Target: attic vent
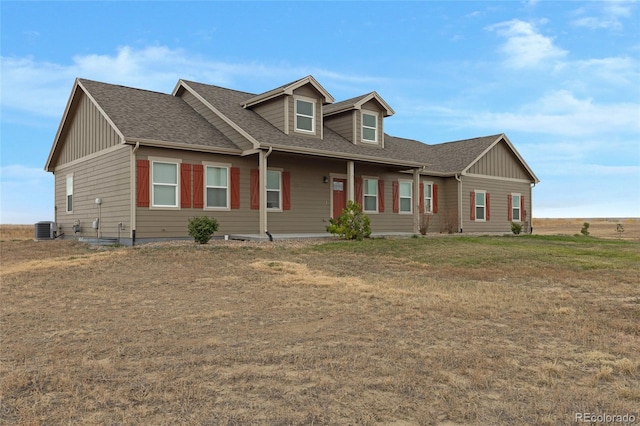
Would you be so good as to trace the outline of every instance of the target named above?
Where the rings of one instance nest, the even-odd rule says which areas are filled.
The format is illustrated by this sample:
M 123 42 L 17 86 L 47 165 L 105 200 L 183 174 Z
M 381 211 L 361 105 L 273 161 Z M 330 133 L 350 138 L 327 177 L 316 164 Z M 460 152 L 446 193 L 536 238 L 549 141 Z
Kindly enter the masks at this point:
M 42 221 L 35 224 L 35 240 L 50 240 L 56 238 L 57 227 L 56 223 L 51 221 Z

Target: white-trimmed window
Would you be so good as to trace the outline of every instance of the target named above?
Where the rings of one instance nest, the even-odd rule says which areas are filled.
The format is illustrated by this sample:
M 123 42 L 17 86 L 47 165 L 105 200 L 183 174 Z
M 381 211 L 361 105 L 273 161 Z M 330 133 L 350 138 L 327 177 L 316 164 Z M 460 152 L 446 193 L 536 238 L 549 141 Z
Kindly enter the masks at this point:
M 276 210 L 282 210 L 282 172 L 275 170 L 267 170 L 267 209 Z
M 399 209 L 400 213 L 412 213 L 412 201 L 413 185 L 412 181 L 399 181 Z
M 424 212 L 427 213 L 432 213 L 433 211 L 433 183 L 431 182 L 424 182 Z
M 210 209 L 228 209 L 230 201 L 229 200 L 230 195 L 229 186 L 229 167 L 224 165 L 206 165 L 205 170 L 206 177 L 205 180 L 205 208 Z
M 367 111 L 362 111 L 362 141 L 369 143 L 377 143 L 377 138 L 378 130 L 377 132 L 378 122 L 378 113 Z
M 378 178 L 363 178 L 363 212 L 378 212 Z
M 66 176 L 66 212 L 68 213 L 72 213 L 73 211 L 73 174 L 70 174 Z
M 522 220 L 521 215 L 521 194 L 517 193 L 512 193 L 511 196 L 512 203 L 511 207 L 512 211 L 512 221 L 520 221 Z
M 315 134 L 315 107 L 316 101 L 310 98 L 296 97 L 294 98 L 295 110 L 295 130 L 301 132 L 310 133 Z
M 475 191 L 475 221 L 486 221 L 486 191 Z
M 179 162 L 157 161 L 152 160 L 151 163 L 152 207 L 179 208 L 179 172 Z

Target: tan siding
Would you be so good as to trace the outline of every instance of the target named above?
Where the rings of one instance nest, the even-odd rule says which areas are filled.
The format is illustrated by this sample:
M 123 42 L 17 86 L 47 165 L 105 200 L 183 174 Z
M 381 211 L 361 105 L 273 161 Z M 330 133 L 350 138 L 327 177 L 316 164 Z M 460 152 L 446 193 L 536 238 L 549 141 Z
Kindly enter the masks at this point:
M 445 226 L 447 219 L 447 215 L 452 215 L 456 218 L 457 204 L 455 193 L 457 187 L 451 183 L 452 179 L 448 179 L 437 177 L 425 176 L 421 176 L 421 182 L 425 183 L 430 182 L 438 186 L 438 212 L 432 214 L 429 224 L 428 232 L 433 233 L 446 232 Z
M 343 137 L 349 141 L 353 142 L 353 111 L 348 111 L 342 113 L 330 116 L 325 118 L 325 126 L 336 132 Z
M 76 220 L 80 220 L 81 231 L 77 236 L 96 237 L 95 230 L 91 229 L 93 220 L 98 217 L 98 209 L 95 203 L 96 198 L 102 198 L 101 211 L 101 223 L 102 237 L 116 237 L 118 233 L 118 223 L 122 222 L 126 230 L 119 235 L 128 238 L 130 230 L 130 146 L 123 146 L 117 149 L 81 162 L 66 166 L 57 167 L 54 173 L 55 179 L 55 198 L 56 220 L 68 238 L 73 237 L 72 226 Z M 66 177 L 73 172 L 73 213 L 66 213 Z
M 59 166 L 118 144 L 121 142 L 120 137 L 100 112 L 85 94 L 79 90 L 76 95 L 75 104 L 74 108 L 68 112 L 66 132 L 60 135 L 59 143 L 61 147 L 57 160 L 54 160 L 54 165 Z
M 463 176 L 462 179 L 462 210 L 463 228 L 464 232 L 498 232 L 511 233 L 511 223 L 508 219 L 508 195 L 512 193 L 521 193 L 525 198 L 525 207 L 526 217 L 525 222 L 530 223 L 531 201 L 531 188 L 529 184 L 503 180 Z M 483 190 L 490 194 L 490 220 L 485 222 L 470 220 L 470 191 Z
M 270 123 L 283 132 L 285 132 L 285 123 L 284 118 L 286 97 L 279 97 L 279 98 L 270 100 L 255 106 L 252 109 Z
M 310 85 L 306 85 L 294 90 L 294 95 L 308 97 L 316 100 L 315 115 L 315 135 L 300 133 L 295 134 L 316 138 L 320 138 L 322 134 L 322 100 L 319 93 Z M 293 97 L 289 95 L 289 114 L 290 132 L 295 132 L 295 106 Z
M 356 144 L 364 145 L 372 147 L 376 147 L 376 144 L 363 142 L 361 134 L 362 132 L 362 110 L 365 110 L 376 112 L 378 113 L 377 134 L 378 145 L 380 146 L 384 140 L 383 117 L 383 112 L 377 102 L 372 100 L 367 102 L 363 105 L 361 110 L 357 110 L 356 119 Z
M 530 180 L 530 176 L 517 158 L 504 142 L 500 142 L 482 157 L 469 169 L 469 173 L 509 178 L 524 179 Z
M 230 125 L 222 119 L 196 98 L 194 95 L 187 91 L 183 91 L 180 97 L 187 103 L 210 123 L 223 133 L 228 138 L 239 147 L 244 150 L 248 150 L 253 148 L 253 144 L 249 141 Z

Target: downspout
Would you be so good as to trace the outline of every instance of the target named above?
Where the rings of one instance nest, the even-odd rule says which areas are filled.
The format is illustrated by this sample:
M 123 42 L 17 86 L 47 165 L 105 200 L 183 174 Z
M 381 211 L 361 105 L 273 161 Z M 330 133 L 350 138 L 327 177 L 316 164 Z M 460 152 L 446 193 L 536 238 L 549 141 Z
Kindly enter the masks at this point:
M 459 193 L 458 202 L 458 218 L 459 232 L 461 233 L 463 232 L 462 223 L 462 184 L 461 177 L 457 174 L 453 175 L 458 182 L 458 195 Z
M 135 165 L 136 163 L 135 158 L 135 154 L 139 147 L 141 142 L 137 141 L 131 152 L 131 192 L 131 215 L 130 219 L 131 225 L 130 229 L 131 229 L 132 246 L 135 246 L 136 234 L 136 185 L 135 181 L 136 171 Z
M 530 233 L 532 236 L 533 232 L 533 192 L 533 188 L 535 188 L 536 184 L 534 181 L 530 188 L 529 198 L 530 206 Z

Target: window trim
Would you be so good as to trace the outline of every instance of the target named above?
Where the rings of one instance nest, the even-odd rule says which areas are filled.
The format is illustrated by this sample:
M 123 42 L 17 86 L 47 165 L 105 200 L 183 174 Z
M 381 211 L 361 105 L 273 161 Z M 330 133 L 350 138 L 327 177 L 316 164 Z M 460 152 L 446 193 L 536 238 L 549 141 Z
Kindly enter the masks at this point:
M 379 144 L 378 138 L 379 122 L 379 113 L 374 111 L 366 110 L 361 110 L 361 133 L 360 138 L 363 143 L 372 144 Z M 377 127 L 373 128 L 369 126 L 365 126 L 364 121 L 364 114 L 370 115 L 375 117 L 376 126 Z M 366 139 L 364 137 L 364 130 L 365 128 L 374 130 L 374 140 Z
M 204 176 L 203 180 L 204 190 L 204 197 L 203 210 L 222 211 L 226 211 L 230 210 L 230 173 L 231 165 L 227 163 L 202 162 L 202 164 L 204 167 Z M 216 186 L 207 186 L 207 175 L 209 167 L 216 168 L 226 169 L 227 185 L 226 187 Z M 226 188 L 226 206 L 221 207 L 217 206 L 208 206 L 208 188 Z
M 413 214 L 413 180 L 408 180 L 398 179 L 398 214 Z M 410 188 L 409 197 L 402 196 L 401 188 L 403 184 L 409 184 Z M 409 206 L 409 211 L 402 211 L 402 199 L 409 198 L 410 201 Z
M 368 213 L 379 213 L 379 203 L 378 196 L 379 188 L 378 190 L 379 181 L 379 177 L 367 176 L 362 176 L 362 208 L 363 212 Z M 376 185 L 375 193 L 372 195 L 368 195 L 366 192 L 367 186 L 366 182 L 370 180 L 375 181 Z M 366 210 L 366 197 L 375 197 L 375 210 Z
M 267 211 L 272 212 L 283 212 L 283 188 L 282 177 L 283 169 L 277 168 L 267 168 L 267 177 L 265 183 L 265 190 L 266 192 L 265 197 L 265 201 L 267 204 Z M 268 188 L 268 172 L 277 172 L 279 179 L 279 187 L 277 190 Z M 278 207 L 268 207 L 268 193 L 271 192 L 278 192 Z
M 424 212 L 422 213 L 433 214 L 433 188 L 434 182 L 430 181 L 424 181 L 423 184 L 423 192 L 422 197 L 423 195 Z M 427 190 L 427 186 L 431 187 L 430 188 L 430 192 L 429 190 L 430 196 L 428 197 L 426 196 Z M 427 200 L 429 200 L 428 206 L 429 206 L 427 210 Z
M 486 196 L 487 192 L 486 190 L 474 190 L 474 197 L 475 221 L 478 222 L 486 222 L 487 220 Z M 477 202 L 477 194 L 483 194 L 483 203 L 480 207 Z M 483 218 L 481 219 L 478 218 L 478 208 L 481 207 L 483 212 Z
M 150 200 L 149 207 L 150 209 L 165 210 L 180 210 L 180 197 L 181 193 L 180 188 L 180 165 L 183 161 L 181 159 L 158 157 L 147 157 L 150 164 L 150 175 L 149 179 L 150 191 Z M 156 184 L 154 181 L 154 163 L 171 164 L 176 166 L 176 184 Z M 170 186 L 175 187 L 176 201 L 176 205 L 159 205 L 155 204 L 155 185 Z
M 74 186 L 74 173 L 70 173 L 66 175 L 65 180 L 65 208 L 66 213 L 73 213 L 74 202 L 73 198 Z M 71 209 L 69 209 L 69 197 L 71 197 Z M 71 188 L 69 188 L 69 183 L 71 183 Z M 69 193 L 69 189 L 71 190 Z
M 522 194 L 520 193 L 511 193 L 511 212 L 512 222 L 522 222 L 521 201 Z M 515 213 L 516 209 L 518 212 L 518 219 L 515 219 Z M 517 202 L 516 204 L 515 200 L 517 196 Z
M 296 132 L 316 135 L 316 105 L 317 101 L 316 99 L 297 95 L 293 97 L 294 101 L 294 131 Z M 312 104 L 312 114 L 311 116 L 304 114 L 298 112 L 298 101 L 306 102 Z M 298 116 L 307 118 L 311 118 L 311 130 L 303 129 L 298 127 Z

